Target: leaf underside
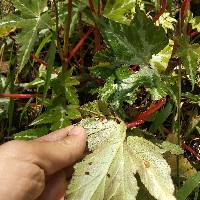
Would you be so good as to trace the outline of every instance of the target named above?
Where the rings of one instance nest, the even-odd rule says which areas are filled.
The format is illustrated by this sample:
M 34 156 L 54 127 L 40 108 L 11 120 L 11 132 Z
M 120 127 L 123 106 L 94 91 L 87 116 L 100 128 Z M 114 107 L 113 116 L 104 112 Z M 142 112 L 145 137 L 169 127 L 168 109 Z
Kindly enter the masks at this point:
M 154 197 L 159 200 L 176 200 L 173 195 L 174 189 L 170 175 L 170 168 L 162 156 L 159 147 L 141 137 L 133 137 L 131 136 L 126 139 L 126 129 L 123 121 L 119 124 L 113 120 L 102 121 L 91 119 L 84 119 L 79 124 L 85 128 L 88 135 L 88 145 L 92 153 L 84 158 L 82 162 L 75 165 L 75 172 L 68 190 L 66 198 L 69 200 L 89 200 L 106 199 L 121 200 L 136 199 L 138 191 L 137 180 L 134 175 L 138 172 L 142 182 Z

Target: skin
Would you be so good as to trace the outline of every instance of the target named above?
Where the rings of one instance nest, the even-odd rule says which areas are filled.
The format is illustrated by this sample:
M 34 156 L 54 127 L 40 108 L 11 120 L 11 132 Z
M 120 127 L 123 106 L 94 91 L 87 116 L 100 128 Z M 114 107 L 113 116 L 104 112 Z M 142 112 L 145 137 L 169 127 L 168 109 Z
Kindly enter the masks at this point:
M 10 141 L 0 146 L 0 199 L 5 200 L 5 199 L 14 200 L 59 200 L 64 199 L 64 194 L 67 187 L 67 182 L 66 180 L 72 172 L 71 167 L 78 159 L 80 159 L 85 149 L 86 143 L 86 135 L 83 128 L 75 126 L 71 126 L 66 128 L 53 132 L 48 135 L 32 141 Z

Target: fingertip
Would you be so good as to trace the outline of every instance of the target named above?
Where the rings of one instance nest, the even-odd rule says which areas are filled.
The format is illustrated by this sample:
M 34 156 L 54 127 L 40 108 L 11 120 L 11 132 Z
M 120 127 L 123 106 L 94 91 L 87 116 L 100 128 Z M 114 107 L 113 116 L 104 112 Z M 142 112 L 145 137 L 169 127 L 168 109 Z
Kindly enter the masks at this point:
M 86 136 L 85 129 L 83 127 L 79 126 L 75 126 L 70 130 L 68 135 L 70 136 L 74 135 L 77 136 L 81 135 Z
M 74 126 L 72 125 L 70 126 L 69 126 L 65 128 L 60 129 L 50 133 L 49 134 L 36 139 L 34 140 L 39 141 L 47 141 L 52 142 L 50 141 L 54 142 L 52 141 L 58 141 L 66 137 L 66 135 L 67 137 L 69 133 Z

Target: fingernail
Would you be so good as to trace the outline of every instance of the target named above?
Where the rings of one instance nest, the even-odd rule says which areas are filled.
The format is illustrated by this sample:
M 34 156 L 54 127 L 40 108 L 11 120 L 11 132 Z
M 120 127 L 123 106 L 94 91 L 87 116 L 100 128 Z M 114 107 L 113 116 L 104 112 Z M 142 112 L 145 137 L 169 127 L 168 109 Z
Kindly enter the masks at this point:
M 76 126 L 74 127 L 70 130 L 68 135 L 79 135 L 83 132 L 83 128 L 81 127 Z

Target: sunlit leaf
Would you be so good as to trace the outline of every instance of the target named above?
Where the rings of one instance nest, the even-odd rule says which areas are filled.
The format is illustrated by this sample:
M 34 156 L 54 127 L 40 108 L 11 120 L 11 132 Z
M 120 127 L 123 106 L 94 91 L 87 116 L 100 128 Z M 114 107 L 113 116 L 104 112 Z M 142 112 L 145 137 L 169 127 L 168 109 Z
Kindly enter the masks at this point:
M 157 54 L 152 56 L 152 59 L 150 60 L 150 64 L 152 67 L 160 72 L 161 72 L 165 71 L 168 66 L 169 61 L 172 55 L 173 46 L 173 42 L 171 40 L 168 45 L 162 50 Z
M 193 29 L 197 29 L 198 32 L 200 32 L 200 16 L 197 16 L 195 17 L 190 20 L 190 22 L 192 25 L 192 27 Z
M 175 18 L 171 17 L 169 12 L 164 12 L 159 18 L 156 23 L 157 25 L 161 25 L 165 30 L 167 33 L 167 29 L 169 29 L 174 30 L 175 26 L 175 23 L 177 23 L 177 20 Z
M 103 121 L 90 119 L 82 120 L 80 124 L 84 127 L 88 135 L 88 142 L 89 148 L 92 152 L 90 155 L 86 156 L 82 162 L 75 165 L 75 173 L 69 186 L 69 190 L 67 192 L 67 200 L 74 199 L 91 200 L 102 199 L 117 199 L 121 200 L 136 199 L 138 191 L 137 181 L 134 175 L 137 171 L 138 172 L 142 181 L 152 195 L 159 200 L 176 200 L 173 195 L 174 189 L 170 175 L 170 169 L 166 162 L 162 156 L 159 147 L 141 137 L 128 137 L 127 143 L 125 139 L 126 133 L 126 129 L 123 121 L 119 124 L 113 120 Z
M 140 0 L 108 0 L 105 7 L 104 12 L 104 16 L 108 18 L 117 22 L 123 23 L 126 24 L 130 24 L 130 23 L 133 18 L 135 11 L 136 4 L 139 5 L 140 5 L 142 1 Z

